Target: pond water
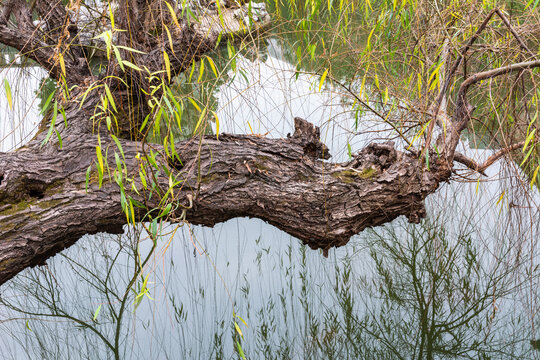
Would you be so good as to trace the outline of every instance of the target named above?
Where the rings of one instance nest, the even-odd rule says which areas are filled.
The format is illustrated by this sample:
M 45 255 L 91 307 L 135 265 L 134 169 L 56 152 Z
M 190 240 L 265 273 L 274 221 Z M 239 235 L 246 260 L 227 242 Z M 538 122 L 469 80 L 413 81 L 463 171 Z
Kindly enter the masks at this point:
M 402 217 L 385 226 L 364 231 L 342 248 L 332 249 L 328 259 L 302 245 L 300 241 L 260 220 L 240 218 L 209 228 L 188 225 L 164 227 L 156 249 L 152 251 L 152 243 L 141 229 L 127 228 L 123 236 L 101 234 L 84 237 L 73 246 L 48 261 L 46 267 L 28 269 L 2 287 L 0 305 L 0 343 L 3 359 L 102 359 L 115 357 L 133 359 L 219 359 L 240 358 L 243 352 L 248 359 L 423 358 L 430 354 L 437 358 L 528 358 L 539 357 L 531 342 L 537 338 L 538 282 L 538 219 L 539 194 L 521 183 L 516 164 L 499 161 L 487 170 L 487 180 L 450 182 L 427 199 L 428 217 L 418 225 L 410 225 Z M 334 161 L 346 160 L 348 143 L 355 152 L 371 141 L 393 135 L 386 125 L 364 116 L 356 129 L 351 107 L 337 88 L 326 86 L 319 92 L 317 77 L 305 74 L 295 77 L 295 66 L 285 59 L 286 45 L 277 38 L 268 38 L 258 58 L 240 57 L 237 65 L 244 75 L 233 75 L 214 91 L 221 132 L 265 134 L 279 138 L 293 131 L 293 116 L 301 116 L 322 127 L 322 139 L 329 147 Z M 45 72 L 32 67 L 3 69 L 0 77 L 8 79 L 15 102 L 11 111 L 5 92 L 0 95 L 0 150 L 7 151 L 29 140 L 39 120 L 36 95 Z M 494 152 L 488 149 L 474 149 L 464 140 L 461 151 L 480 161 Z M 134 278 L 134 256 L 138 247 L 142 258 L 150 256 L 143 270 L 143 278 Z

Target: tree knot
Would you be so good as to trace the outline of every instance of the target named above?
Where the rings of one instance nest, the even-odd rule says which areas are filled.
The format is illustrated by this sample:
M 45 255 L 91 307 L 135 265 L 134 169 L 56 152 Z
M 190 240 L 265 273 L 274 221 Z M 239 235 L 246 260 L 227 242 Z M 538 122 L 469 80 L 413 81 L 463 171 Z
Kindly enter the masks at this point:
M 320 131 L 319 127 L 315 126 L 306 120 L 299 117 L 294 117 L 295 127 L 295 131 L 292 137 L 292 139 L 299 143 L 302 147 L 305 155 L 314 159 L 328 159 L 331 157 L 328 147 L 320 141 Z
M 347 167 L 356 168 L 362 168 L 370 166 L 381 172 L 390 167 L 398 158 L 397 152 L 394 147 L 394 142 L 389 141 L 382 143 L 372 143 L 360 151 L 351 161 L 346 164 Z

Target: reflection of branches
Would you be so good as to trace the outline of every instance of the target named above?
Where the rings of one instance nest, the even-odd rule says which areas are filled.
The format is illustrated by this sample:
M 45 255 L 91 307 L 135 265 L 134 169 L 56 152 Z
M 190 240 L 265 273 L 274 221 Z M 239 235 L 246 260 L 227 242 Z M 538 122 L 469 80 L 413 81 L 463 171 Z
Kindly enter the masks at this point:
M 473 237 L 478 230 L 465 230 L 455 237 L 446 232 L 444 227 L 436 219 L 434 223 L 425 222 L 420 228 L 409 225 L 399 231 L 392 227 L 381 233 L 373 232 L 374 240 L 369 242 L 378 280 L 374 282 L 377 293 L 381 292 L 383 304 L 364 318 L 352 317 L 355 325 L 379 341 L 384 348 L 398 358 L 405 354 L 409 358 L 430 359 L 439 356 L 478 358 L 484 353 L 507 354 L 504 343 L 495 348 L 493 324 L 497 321 L 490 312 L 495 300 L 503 298 L 515 289 L 509 284 L 520 263 L 508 264 L 495 258 L 494 267 L 484 262 L 486 258 L 478 252 Z M 498 255 L 503 257 L 512 250 L 511 246 Z M 481 333 L 477 332 L 479 328 L 487 330 Z
M 51 272 L 31 272 L 21 278 L 13 280 L 18 293 L 26 293 L 24 299 L 15 298 L 11 299 L 5 293 L 0 299 L 0 304 L 16 313 L 23 314 L 27 316 L 24 320 L 31 318 L 39 318 L 41 324 L 45 324 L 45 319 L 67 320 L 76 326 L 87 330 L 96 335 L 108 351 L 114 354 L 114 359 L 120 359 L 122 352 L 122 329 L 126 329 L 123 318 L 128 309 L 128 305 L 135 295 L 132 289 L 137 281 L 141 277 L 141 273 L 152 256 L 157 242 L 153 241 L 154 245 L 144 257 L 140 256 L 137 243 L 128 245 L 119 243 L 119 247 L 109 256 L 107 248 L 104 254 L 94 253 L 99 258 L 93 258 L 91 263 L 82 261 L 82 258 L 63 255 L 75 277 L 75 286 L 59 283 L 55 280 Z M 91 321 L 84 317 L 91 316 L 96 309 L 83 309 L 80 302 L 73 303 L 74 307 L 68 310 L 65 304 L 66 296 L 62 297 L 62 285 L 76 291 L 81 282 L 85 284 L 87 289 L 104 297 L 106 301 L 100 302 L 108 308 L 103 307 L 99 313 L 99 321 L 97 311 Z M 123 261 L 129 259 L 134 261 L 134 271 L 124 284 L 124 277 L 119 277 L 115 275 L 122 266 Z M 108 321 L 111 326 L 100 329 L 100 325 Z M 106 267 L 93 262 L 102 260 L 106 262 Z M 31 330 L 39 336 L 41 332 L 35 328 Z M 78 292 L 74 298 L 78 299 L 84 295 Z M 43 333 L 52 336 L 49 331 L 44 329 Z M 16 321 L 18 317 L 12 317 L 8 321 Z M 59 338 L 55 338 L 53 342 L 58 342 Z M 21 300 L 28 301 L 23 304 Z M 119 278 L 123 283 L 118 283 Z M 113 334 L 108 334 L 111 329 Z M 0 322 L 8 322 L 7 319 Z

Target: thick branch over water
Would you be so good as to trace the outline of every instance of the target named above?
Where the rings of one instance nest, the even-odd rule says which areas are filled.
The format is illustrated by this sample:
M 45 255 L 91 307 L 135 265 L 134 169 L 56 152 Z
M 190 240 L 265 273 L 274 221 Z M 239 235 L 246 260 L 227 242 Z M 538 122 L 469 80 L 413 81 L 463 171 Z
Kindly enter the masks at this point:
M 221 135 L 218 139 L 206 136 L 200 144 L 198 139 L 177 143 L 184 165 L 181 169 L 178 164 L 160 164 L 186 181 L 175 190 L 178 207 L 176 211 L 178 217 L 192 198 L 194 203 L 185 215 L 190 223 L 211 226 L 235 217 L 258 217 L 300 239 L 313 248 L 327 249 L 346 244 L 351 236 L 370 226 L 380 225 L 403 214 L 416 223 L 424 214 L 423 198 L 436 189 L 440 181 L 435 172 L 423 172 L 415 157 L 395 150 L 392 143 L 372 144 L 363 150 L 349 163 L 322 162 L 321 157 L 327 157 L 326 147 L 318 141 L 318 130 L 303 120 L 296 119 L 296 132 L 292 137 L 284 139 L 270 139 L 251 136 Z M 90 136 L 66 136 L 63 150 L 48 148 L 45 152 L 36 146 L 0 156 L 0 283 L 4 282 L 26 267 L 42 263 L 50 256 L 72 244 L 86 233 L 120 232 L 127 219 L 120 206 L 120 190 L 116 183 L 109 181 L 99 188 L 96 177 L 92 177 L 88 192 L 85 191 L 85 172 L 95 156 L 96 137 Z M 122 144 L 129 174 L 136 174 L 139 167 L 137 156 L 142 150 L 140 143 L 123 140 Z M 168 177 L 163 175 L 156 180 L 166 188 Z M 150 208 L 158 205 L 142 197 Z M 115 145 L 109 143 L 112 154 Z
M 127 194 L 145 206 L 135 213 L 136 221 L 148 220 L 148 211 L 164 206 L 159 203 L 173 178 L 178 184 L 171 193 L 172 220 L 186 220 L 194 224 L 211 226 L 235 217 L 254 217 L 262 219 L 296 237 L 314 249 L 323 249 L 325 255 L 330 247 L 346 245 L 350 237 L 368 227 L 381 225 L 403 215 L 415 223 L 425 215 L 424 198 L 436 190 L 441 182 L 448 180 L 452 172 L 455 148 L 470 116 L 466 95 L 468 87 L 479 81 L 511 72 L 540 66 L 540 62 L 532 61 L 473 75 L 461 85 L 452 125 L 447 138 L 442 139 L 444 152 L 440 158 L 430 149 L 429 169 L 419 160 L 416 152 L 407 153 L 396 150 L 392 142 L 370 144 L 346 163 L 328 162 L 328 149 L 320 142 L 318 129 L 305 120 L 295 118 L 295 135 L 281 139 L 236 135 L 207 136 L 175 143 L 180 158 L 166 158 L 162 147 L 130 140 L 131 131 L 117 132 L 125 160 L 122 177 L 134 179 L 137 191 L 126 189 Z M 77 25 L 71 23 L 61 2 L 36 2 L 37 11 L 51 28 L 46 37 L 29 19 L 30 10 L 24 2 L 6 1 L 0 21 L 0 42 L 13 46 L 36 61 L 58 80 L 64 78 L 72 89 L 70 99 L 61 101 L 67 121 L 56 123 L 56 129 L 64 142 L 61 147 L 54 137 L 47 145 L 41 146 L 51 116 L 45 117 L 43 130 L 24 147 L 12 153 L 0 153 L 0 285 L 27 267 L 42 264 L 50 257 L 74 243 L 83 235 L 104 232 L 121 233 L 127 221 L 121 205 L 122 192 L 114 178 L 116 170 L 114 154 L 118 148 L 104 129 L 97 129 L 91 118 L 102 99 L 112 95 L 124 114 L 118 114 L 118 121 L 139 128 L 137 121 L 148 115 L 145 77 L 134 71 L 121 71 L 115 55 L 111 57 L 106 75 L 92 76 L 78 44 Z M 173 74 L 181 71 L 193 60 L 214 47 L 217 36 L 203 37 L 186 24 L 178 24 L 174 40 L 167 42 L 156 40 L 138 32 L 144 24 L 138 14 L 147 11 L 148 1 L 135 1 L 133 9 L 123 0 L 120 4 L 117 22 L 132 30 L 120 36 L 120 42 L 141 51 L 131 53 L 131 62 L 154 73 L 163 71 L 165 51 Z M 100 131 L 102 153 L 108 156 L 109 169 L 100 187 L 96 167 L 97 130 Z M 139 175 L 140 161 L 152 151 L 159 153 L 157 166 L 141 181 Z M 83 91 L 95 85 L 103 86 L 90 92 L 81 105 Z M 104 96 L 104 83 L 114 94 Z M 89 185 L 86 190 L 86 173 L 90 166 Z M 143 186 L 153 182 L 159 185 L 154 188 Z

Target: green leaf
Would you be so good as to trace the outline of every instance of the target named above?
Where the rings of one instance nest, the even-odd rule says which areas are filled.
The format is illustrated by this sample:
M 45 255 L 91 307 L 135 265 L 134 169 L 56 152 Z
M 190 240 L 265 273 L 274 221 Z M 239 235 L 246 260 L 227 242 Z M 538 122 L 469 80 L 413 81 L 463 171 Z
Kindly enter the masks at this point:
M 120 49 L 122 49 L 131 52 L 141 54 L 147 54 L 146 52 L 135 49 L 130 47 L 119 45 L 115 46 Z
M 143 175 L 142 171 L 139 171 L 139 175 L 141 180 L 141 182 L 145 190 L 147 189 L 146 177 Z
M 89 178 L 90 180 L 91 166 L 92 168 L 91 164 L 87 169 L 86 174 L 85 191 L 88 192 Z
M 121 177 L 122 167 L 122 162 L 117 152 L 114 152 L 116 167 L 117 165 L 117 169 L 120 174 L 120 178 Z
M 102 305 L 100 304 L 94 314 L 93 319 L 95 322 L 96 320 L 98 315 L 99 315 Z
M 58 112 L 58 105 L 57 101 L 54 102 L 53 115 L 51 121 L 51 122 L 48 133 L 46 137 L 41 144 L 41 146 L 45 145 L 49 140 L 52 135 L 54 130 L 55 130 L 55 124 Z
M 122 58 L 117 46 L 113 46 L 113 50 L 118 63 L 119 64 L 122 71 L 126 71 L 125 70 Z
M 98 86 L 94 86 L 87 89 L 84 93 L 80 104 L 79 109 L 81 109 L 88 94 L 94 89 L 101 87 L 103 85 L 96 85 Z
M 150 117 L 150 114 L 148 114 L 145 118 L 139 130 L 139 132 L 143 133 L 142 132 L 146 125 Z
M 39 113 L 42 115 L 44 115 L 48 109 L 49 106 L 56 92 L 56 88 L 49 96 L 46 101 L 42 108 L 41 112 Z
M 526 152 L 525 151 L 529 143 L 533 138 L 536 131 L 536 129 L 533 129 L 529 135 L 528 136 L 525 142 L 522 152 Z
M 107 60 L 109 60 L 112 46 L 112 31 L 110 30 L 106 31 L 105 31 L 102 33 L 93 38 L 93 39 L 97 39 L 102 38 L 106 45 L 106 52 Z
M 223 28 L 226 28 L 225 25 L 222 13 L 221 5 L 220 0 L 216 0 L 216 5 L 218 12 L 219 19 L 221 24 Z M 250 2 L 251 4 L 251 1 Z
M 239 342 L 238 341 L 236 342 L 238 351 L 240 357 L 245 360 L 246 358 L 241 346 Z
M 151 231 L 152 235 L 152 239 L 155 241 L 156 238 L 157 240 L 157 234 L 158 228 L 157 219 L 154 219 L 152 223 Z
M 125 60 L 122 60 L 122 63 L 126 66 L 131 68 L 137 71 L 138 71 L 142 72 L 143 70 L 134 64 L 129 61 Z
M 14 109 L 13 108 L 13 104 L 12 95 L 11 89 L 9 83 L 7 79 L 4 79 L 4 85 L 5 87 L 6 95 L 10 110 Z
M 57 136 L 57 137 L 59 144 L 59 148 L 62 149 L 63 144 L 61 136 L 59 132 L 56 129 L 54 130 Z
M 124 161 L 125 161 L 125 158 L 122 146 L 120 142 L 116 136 L 112 134 L 111 135 L 111 136 L 113 140 L 116 144 L 121 154 Z
M 105 89 L 107 97 L 115 112 L 117 112 L 117 109 L 115 104 L 114 99 L 108 85 L 106 84 L 104 84 Z
M 530 156 L 534 148 L 533 146 L 532 146 L 525 157 L 520 165 L 521 168 Z

